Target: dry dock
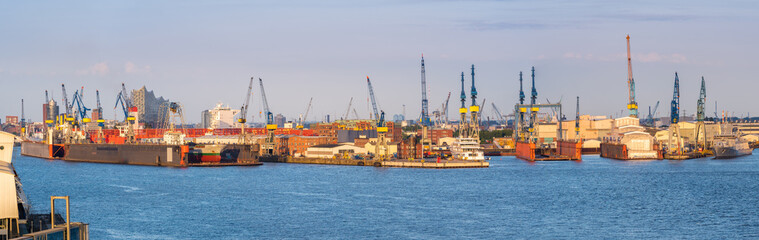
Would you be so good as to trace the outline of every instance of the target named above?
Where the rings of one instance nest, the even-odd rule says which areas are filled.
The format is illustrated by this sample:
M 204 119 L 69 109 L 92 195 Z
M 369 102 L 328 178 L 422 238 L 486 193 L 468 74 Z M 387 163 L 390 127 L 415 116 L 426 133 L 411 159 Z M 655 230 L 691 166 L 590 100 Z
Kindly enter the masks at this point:
M 275 157 L 261 157 L 259 161 L 264 162 L 295 163 L 304 164 L 313 164 L 336 165 L 368 166 L 381 167 L 415 168 L 434 168 L 438 169 L 451 168 L 485 168 L 489 167 L 489 162 L 485 161 L 471 161 L 449 160 L 441 160 L 438 162 L 433 159 L 428 159 L 424 160 L 420 159 L 410 160 L 397 159 L 385 160 L 361 159 L 322 158 L 288 157 Z

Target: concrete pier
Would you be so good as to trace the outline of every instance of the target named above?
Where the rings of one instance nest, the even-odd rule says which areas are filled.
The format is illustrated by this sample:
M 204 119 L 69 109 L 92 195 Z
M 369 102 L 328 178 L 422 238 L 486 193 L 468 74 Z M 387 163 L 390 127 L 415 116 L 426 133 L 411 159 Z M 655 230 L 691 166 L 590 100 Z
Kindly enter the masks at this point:
M 489 167 L 489 162 L 485 161 L 471 161 L 449 160 L 442 160 L 438 163 L 435 159 L 416 159 L 412 160 L 396 159 L 385 160 L 361 159 L 322 158 L 288 157 L 280 157 L 273 156 L 269 157 L 262 157 L 258 160 L 262 162 L 295 163 L 304 164 L 346 165 L 359 166 L 389 167 L 408 168 L 435 168 L 439 169 L 446 168 L 485 168 Z

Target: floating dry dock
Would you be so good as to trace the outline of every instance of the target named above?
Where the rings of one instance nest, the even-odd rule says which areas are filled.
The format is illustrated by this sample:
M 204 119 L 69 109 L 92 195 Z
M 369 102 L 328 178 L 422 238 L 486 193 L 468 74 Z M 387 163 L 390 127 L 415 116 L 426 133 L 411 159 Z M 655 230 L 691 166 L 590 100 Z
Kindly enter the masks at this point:
M 549 149 L 541 149 L 536 147 L 535 143 L 527 142 L 522 142 L 520 141 L 516 143 L 516 156 L 521 159 L 529 161 L 582 161 L 582 141 L 561 141 L 557 141 L 557 147 L 555 150 Z
M 485 168 L 489 167 L 489 162 L 485 161 L 473 161 L 451 160 L 442 160 L 438 161 L 434 159 L 416 159 L 412 160 L 396 159 L 384 160 L 362 159 L 323 158 L 288 157 L 275 157 L 262 157 L 258 160 L 262 162 L 295 163 L 306 164 L 343 165 L 362 166 L 387 167 L 412 168 L 434 168 L 438 169 L 451 168 Z

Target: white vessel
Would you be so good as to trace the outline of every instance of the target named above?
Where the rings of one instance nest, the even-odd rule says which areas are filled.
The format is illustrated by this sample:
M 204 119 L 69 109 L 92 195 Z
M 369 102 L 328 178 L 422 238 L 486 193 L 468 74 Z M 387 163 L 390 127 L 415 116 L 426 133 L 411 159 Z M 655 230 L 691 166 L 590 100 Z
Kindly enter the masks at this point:
M 482 161 L 486 160 L 484 156 L 484 152 L 481 147 L 478 140 L 473 138 L 457 138 L 450 147 L 453 159 L 457 160 L 478 161 Z

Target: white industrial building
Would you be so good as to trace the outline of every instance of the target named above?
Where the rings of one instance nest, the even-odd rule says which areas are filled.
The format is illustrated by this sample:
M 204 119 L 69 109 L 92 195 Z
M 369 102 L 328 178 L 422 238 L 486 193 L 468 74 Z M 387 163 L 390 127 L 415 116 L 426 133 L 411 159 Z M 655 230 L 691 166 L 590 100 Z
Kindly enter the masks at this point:
M 222 103 L 218 103 L 213 109 L 208 110 L 204 110 L 201 115 L 201 128 L 210 128 L 214 129 L 221 128 L 229 128 L 236 127 L 237 120 L 236 115 L 241 111 L 236 109 L 232 109 L 228 106 L 224 106 Z

